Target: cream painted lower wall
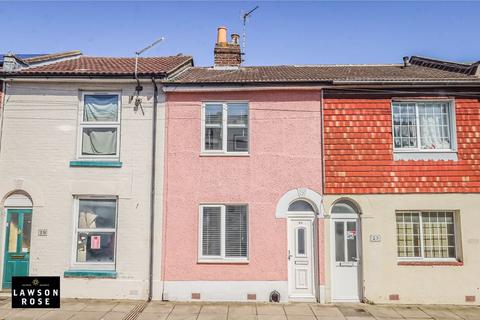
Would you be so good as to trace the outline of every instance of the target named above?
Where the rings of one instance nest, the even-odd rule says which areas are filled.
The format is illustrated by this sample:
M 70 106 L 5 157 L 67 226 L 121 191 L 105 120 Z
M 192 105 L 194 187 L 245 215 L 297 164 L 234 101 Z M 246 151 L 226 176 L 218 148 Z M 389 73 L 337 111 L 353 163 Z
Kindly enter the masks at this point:
M 200 293 L 200 300 L 205 301 L 247 301 L 247 294 L 256 294 L 256 301 L 269 301 L 269 296 L 271 292 L 275 290 L 279 292 L 281 297 L 281 302 L 288 302 L 288 281 L 165 281 L 165 291 L 164 300 L 177 301 L 187 301 L 192 300 L 192 293 Z
M 324 197 L 325 211 L 329 214 L 333 203 L 340 198 L 350 198 L 358 204 L 362 212 L 361 219 L 363 257 L 362 261 L 364 294 L 365 300 L 376 303 L 395 303 L 444 304 L 473 304 L 465 301 L 465 296 L 476 296 L 476 305 L 480 304 L 480 278 L 478 274 L 480 267 L 480 194 L 405 194 L 401 195 L 328 195 Z M 397 251 L 395 210 L 451 210 L 459 212 L 460 221 L 456 228 L 460 230 L 461 243 L 457 244 L 460 258 L 464 262 L 464 266 L 398 266 Z M 330 301 L 330 245 L 326 244 L 327 269 L 326 300 Z M 370 235 L 381 235 L 381 242 L 370 242 Z M 399 294 L 400 301 L 390 301 L 388 296 Z M 325 223 L 326 239 L 329 239 L 329 223 Z

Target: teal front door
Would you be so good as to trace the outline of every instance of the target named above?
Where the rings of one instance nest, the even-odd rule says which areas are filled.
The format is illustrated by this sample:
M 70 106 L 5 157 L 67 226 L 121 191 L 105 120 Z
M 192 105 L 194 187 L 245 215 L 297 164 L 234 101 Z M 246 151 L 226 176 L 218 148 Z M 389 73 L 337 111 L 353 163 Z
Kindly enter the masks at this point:
M 31 235 L 32 209 L 7 209 L 6 232 L 4 269 L 3 276 L 3 288 L 11 288 L 12 276 L 28 276 L 29 272 L 30 243 Z

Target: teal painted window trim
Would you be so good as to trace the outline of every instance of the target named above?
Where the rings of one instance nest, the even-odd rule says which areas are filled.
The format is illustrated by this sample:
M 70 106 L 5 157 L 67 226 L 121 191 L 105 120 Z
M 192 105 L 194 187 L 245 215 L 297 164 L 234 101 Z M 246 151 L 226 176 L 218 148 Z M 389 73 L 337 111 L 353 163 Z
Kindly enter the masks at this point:
M 81 160 L 73 160 L 75 161 L 70 161 L 70 167 L 103 167 L 118 168 L 122 167 L 123 163 L 119 161 L 101 161 Z
M 80 278 L 110 278 L 114 279 L 118 276 L 116 271 L 108 270 L 66 270 L 68 271 L 64 271 L 64 277 L 68 277 L 73 278 L 73 277 Z

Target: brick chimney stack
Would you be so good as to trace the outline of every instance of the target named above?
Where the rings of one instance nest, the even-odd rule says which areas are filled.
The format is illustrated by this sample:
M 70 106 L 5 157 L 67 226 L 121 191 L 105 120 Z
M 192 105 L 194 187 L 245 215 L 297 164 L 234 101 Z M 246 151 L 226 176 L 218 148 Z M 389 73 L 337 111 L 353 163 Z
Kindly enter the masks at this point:
M 235 33 L 231 35 L 231 42 L 227 42 L 227 27 L 219 27 L 217 34 L 217 41 L 215 45 L 214 52 L 214 68 L 238 68 L 242 61 L 242 55 L 240 45 L 240 36 Z

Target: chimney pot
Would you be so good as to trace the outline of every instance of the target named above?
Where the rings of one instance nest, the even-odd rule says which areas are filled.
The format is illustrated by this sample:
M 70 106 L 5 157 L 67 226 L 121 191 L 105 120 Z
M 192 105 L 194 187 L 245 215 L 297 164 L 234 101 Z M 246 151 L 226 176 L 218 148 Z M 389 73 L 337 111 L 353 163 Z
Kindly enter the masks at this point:
M 239 41 L 240 37 L 239 34 L 235 33 L 232 33 L 231 36 L 231 43 L 235 45 L 239 45 Z
M 226 45 L 227 43 L 227 28 L 223 26 L 219 26 L 217 32 L 217 44 Z
M 234 32 L 231 36 L 231 42 L 227 42 L 227 27 L 219 27 L 217 35 L 217 42 L 214 49 L 214 67 L 219 68 L 237 68 L 241 65 L 242 61 L 242 56 L 241 49 L 239 43 L 239 35 Z

